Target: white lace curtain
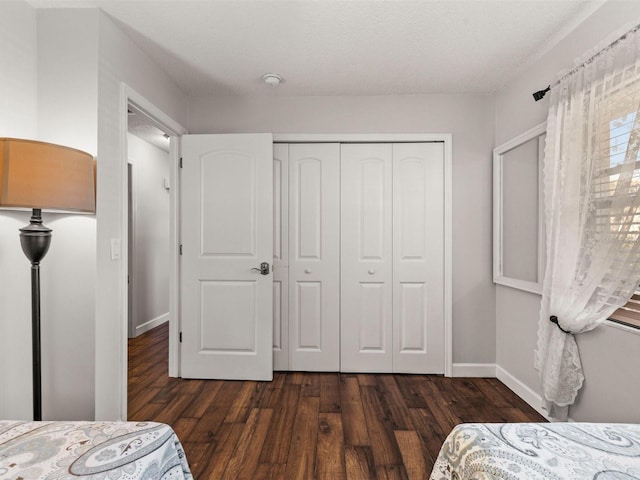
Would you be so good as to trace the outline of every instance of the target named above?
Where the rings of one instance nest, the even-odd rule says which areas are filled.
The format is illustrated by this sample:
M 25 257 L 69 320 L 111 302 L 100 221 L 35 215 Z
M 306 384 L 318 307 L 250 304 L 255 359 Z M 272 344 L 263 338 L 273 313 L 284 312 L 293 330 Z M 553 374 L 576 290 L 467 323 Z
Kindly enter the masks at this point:
M 543 171 L 546 232 L 546 269 L 544 278 L 535 366 L 540 373 L 545 407 L 551 416 L 566 420 L 569 405 L 573 404 L 584 379 L 575 335 L 589 331 L 601 324 L 619 307 L 628 302 L 640 279 L 640 121 L 640 34 L 636 29 L 563 78 L 551 91 L 551 103 L 547 121 L 547 135 Z M 551 315 L 557 317 L 558 325 L 550 321 Z

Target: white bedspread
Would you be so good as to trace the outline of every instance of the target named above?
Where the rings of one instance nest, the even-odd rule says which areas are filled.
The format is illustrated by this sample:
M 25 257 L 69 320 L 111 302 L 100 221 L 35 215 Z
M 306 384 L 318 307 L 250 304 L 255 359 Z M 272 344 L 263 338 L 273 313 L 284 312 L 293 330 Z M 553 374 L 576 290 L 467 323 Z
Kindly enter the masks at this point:
M 181 445 L 173 430 L 167 425 L 149 422 L 30 422 L 0 421 L 0 480 L 41 480 L 83 479 L 126 480 L 192 480 L 191 474 Z
M 538 480 L 577 480 L 581 479 L 604 480 L 640 480 L 640 425 L 633 424 L 579 423 L 509 423 L 505 424 L 464 424 L 456 426 L 450 433 L 442 446 L 431 475 L 430 480 L 510 480 L 515 479 Z

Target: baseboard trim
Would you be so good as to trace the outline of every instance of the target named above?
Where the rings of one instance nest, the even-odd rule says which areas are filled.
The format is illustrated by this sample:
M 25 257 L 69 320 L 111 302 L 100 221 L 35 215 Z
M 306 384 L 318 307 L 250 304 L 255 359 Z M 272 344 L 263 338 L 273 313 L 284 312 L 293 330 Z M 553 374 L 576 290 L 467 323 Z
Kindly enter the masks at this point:
M 549 421 L 557 421 L 548 416 L 546 411 L 542 407 L 542 397 L 537 393 L 500 366 L 496 366 L 496 377 L 506 386 L 519 396 L 523 400 Z
M 459 363 L 453 363 L 452 374 L 453 377 L 468 377 L 491 378 L 496 378 L 496 365 L 494 364 Z
M 164 323 L 169 321 L 170 316 L 168 312 L 144 323 L 136 327 L 135 335 L 137 336 L 158 326 Z

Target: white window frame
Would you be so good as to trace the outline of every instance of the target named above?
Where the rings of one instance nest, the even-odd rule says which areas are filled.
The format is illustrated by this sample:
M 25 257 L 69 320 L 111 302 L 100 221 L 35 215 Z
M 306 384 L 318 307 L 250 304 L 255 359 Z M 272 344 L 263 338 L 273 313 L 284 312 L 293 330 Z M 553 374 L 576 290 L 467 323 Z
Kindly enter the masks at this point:
M 546 122 L 543 122 L 509 141 L 495 148 L 493 152 L 493 281 L 497 284 L 514 288 L 536 294 L 542 294 L 542 282 L 544 274 L 545 242 L 544 212 L 542 183 L 542 165 L 544 157 L 544 141 L 542 137 L 546 134 Z M 538 217 L 537 282 L 506 276 L 504 272 L 504 259 L 503 255 L 504 245 L 504 221 L 503 212 L 504 208 L 503 187 L 504 155 L 508 152 L 538 137 Z

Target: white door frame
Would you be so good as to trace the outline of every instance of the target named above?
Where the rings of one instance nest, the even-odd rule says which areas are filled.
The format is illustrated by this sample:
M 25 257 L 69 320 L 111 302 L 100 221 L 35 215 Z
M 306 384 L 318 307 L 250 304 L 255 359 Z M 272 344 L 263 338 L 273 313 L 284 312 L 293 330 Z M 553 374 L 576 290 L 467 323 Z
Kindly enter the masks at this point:
M 443 142 L 444 146 L 444 373 L 447 378 L 453 376 L 452 331 L 452 205 L 452 134 L 273 134 L 274 143 L 392 143 L 415 142 Z
M 178 376 L 179 372 L 177 341 L 179 333 L 179 305 L 178 286 L 179 264 L 178 250 L 179 220 L 178 216 L 179 188 L 179 136 L 186 134 L 187 130 L 140 94 L 125 83 L 121 83 L 120 108 L 120 130 L 122 150 L 119 157 L 124 183 L 122 190 L 124 197 L 122 204 L 121 225 L 122 238 L 128 238 L 128 197 L 126 184 L 128 163 L 127 121 L 128 109 L 133 109 L 136 113 L 144 116 L 162 130 L 170 135 L 170 248 L 169 295 L 169 376 Z M 120 268 L 122 290 L 121 295 L 124 300 L 122 304 L 120 336 L 121 382 L 122 388 L 121 411 L 120 416 L 123 421 L 127 419 L 127 369 L 128 357 L 127 341 L 128 291 L 127 279 L 128 271 L 128 249 L 123 247 Z

